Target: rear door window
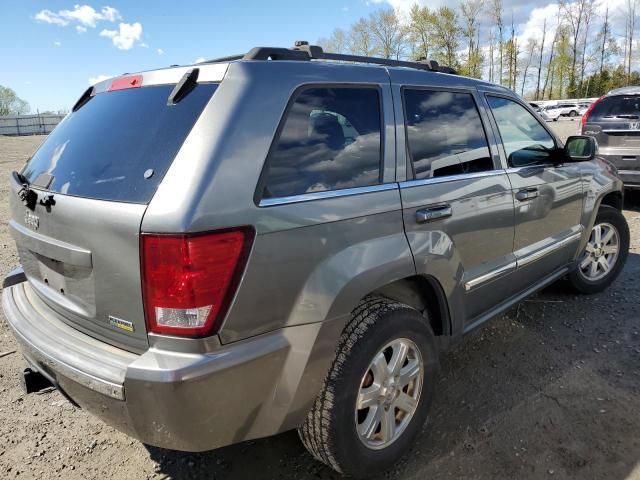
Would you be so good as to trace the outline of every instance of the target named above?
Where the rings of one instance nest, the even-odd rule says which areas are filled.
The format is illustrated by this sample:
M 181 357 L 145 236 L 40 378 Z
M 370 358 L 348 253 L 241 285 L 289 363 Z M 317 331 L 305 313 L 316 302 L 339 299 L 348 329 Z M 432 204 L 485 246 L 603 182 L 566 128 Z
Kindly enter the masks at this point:
M 464 93 L 404 88 L 403 92 L 405 109 L 408 150 L 412 162 L 415 178 L 420 179 L 493 170 L 493 163 L 484 129 L 474 99 L 470 93 Z
M 375 87 L 309 87 L 298 92 L 287 112 L 266 163 L 264 175 L 262 198 L 278 198 L 310 193 L 374 185 L 381 182 L 381 115 L 379 90 Z
M 216 88 L 217 84 L 200 84 L 177 104 L 168 106 L 167 100 L 175 85 L 151 86 L 99 93 L 78 110 L 68 115 L 54 130 L 22 171 L 29 182 L 58 193 L 97 199 L 136 203 L 148 203 L 153 195 L 182 144 Z M 45 178 L 46 184 L 38 185 Z

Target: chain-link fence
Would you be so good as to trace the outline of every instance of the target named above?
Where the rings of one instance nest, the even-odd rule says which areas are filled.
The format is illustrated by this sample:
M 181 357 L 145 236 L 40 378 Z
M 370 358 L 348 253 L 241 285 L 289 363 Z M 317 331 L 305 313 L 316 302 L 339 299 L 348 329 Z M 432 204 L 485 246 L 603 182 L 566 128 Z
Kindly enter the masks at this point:
M 35 115 L 22 115 L 0 116 L 0 135 L 8 135 L 13 136 L 26 135 L 49 134 L 59 122 L 66 116 L 62 114 L 37 114 Z

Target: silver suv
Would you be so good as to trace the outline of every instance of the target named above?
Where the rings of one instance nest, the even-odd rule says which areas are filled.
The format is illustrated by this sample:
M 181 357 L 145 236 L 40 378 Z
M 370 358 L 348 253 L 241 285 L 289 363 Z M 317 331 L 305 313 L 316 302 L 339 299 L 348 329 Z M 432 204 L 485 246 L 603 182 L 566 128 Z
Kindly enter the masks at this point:
M 343 474 L 365 477 L 388 468 L 406 450 L 423 427 L 437 384 L 438 356 L 451 342 L 563 276 L 579 292 L 594 293 L 606 288 L 623 268 L 630 241 L 622 211 L 622 184 L 613 167 L 595 156 L 597 145 L 591 137 L 571 137 L 564 146 L 519 97 L 506 88 L 463 77 L 435 63 L 414 63 L 324 53 L 320 48 L 300 43 L 293 49 L 259 47 L 242 56 L 118 77 L 91 87 L 20 172 L 13 173 L 10 226 L 23 264 L 5 279 L 2 304 L 7 320 L 24 351 L 28 391 L 50 382 L 75 403 L 149 445 L 199 452 L 296 428 L 313 456 Z

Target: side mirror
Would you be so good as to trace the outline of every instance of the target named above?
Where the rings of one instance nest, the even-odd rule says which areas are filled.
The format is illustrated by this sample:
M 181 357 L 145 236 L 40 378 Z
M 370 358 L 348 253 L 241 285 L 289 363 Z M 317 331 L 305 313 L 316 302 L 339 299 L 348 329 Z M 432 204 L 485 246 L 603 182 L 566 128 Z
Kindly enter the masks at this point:
M 577 162 L 593 160 L 598 153 L 598 145 L 594 137 L 588 136 L 569 136 L 564 147 L 565 158 L 570 161 Z

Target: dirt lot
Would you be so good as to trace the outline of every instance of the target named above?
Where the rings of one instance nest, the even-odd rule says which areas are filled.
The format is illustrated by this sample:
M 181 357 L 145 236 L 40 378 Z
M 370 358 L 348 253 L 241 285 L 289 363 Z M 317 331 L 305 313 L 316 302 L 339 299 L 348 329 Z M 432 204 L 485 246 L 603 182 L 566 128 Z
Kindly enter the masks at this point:
M 590 297 L 567 295 L 561 286 L 551 287 L 468 337 L 442 358 L 442 373 L 432 415 L 411 452 L 386 478 L 400 479 L 443 478 L 507 479 L 520 478 L 640 479 L 640 287 L 637 280 L 640 273 L 640 195 L 628 195 L 625 213 L 632 230 L 631 253 L 625 269 L 618 281 L 605 293 Z M 18 352 L 0 358 L 0 478 L 203 478 L 238 479 L 242 478 L 327 479 L 337 477 L 306 454 L 294 432 L 267 439 L 249 442 L 204 454 L 185 454 L 145 447 L 72 406 L 57 392 L 25 396 L 19 384 L 23 363 Z M 0 179 L 19 167 L 41 141 L 40 137 L 0 138 Z M 6 181 L 0 181 L 0 276 L 4 276 L 18 261 L 7 227 Z M 0 352 L 13 351 L 16 347 L 0 312 Z M 578 123 L 563 121 L 552 124 L 563 136 L 575 133 Z

